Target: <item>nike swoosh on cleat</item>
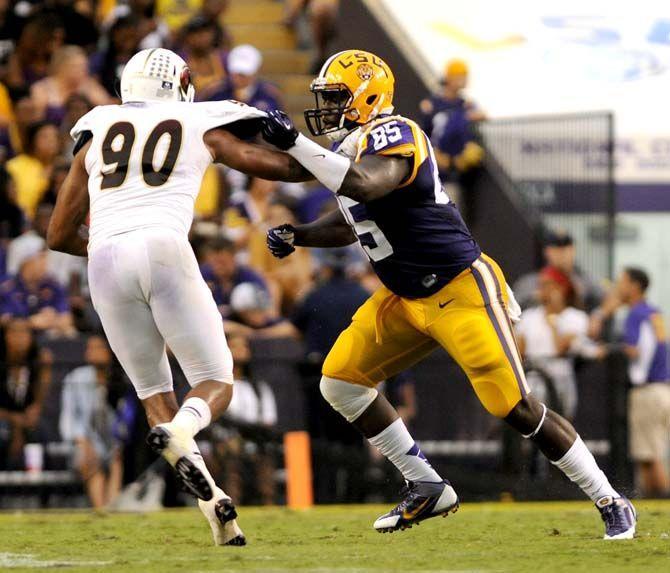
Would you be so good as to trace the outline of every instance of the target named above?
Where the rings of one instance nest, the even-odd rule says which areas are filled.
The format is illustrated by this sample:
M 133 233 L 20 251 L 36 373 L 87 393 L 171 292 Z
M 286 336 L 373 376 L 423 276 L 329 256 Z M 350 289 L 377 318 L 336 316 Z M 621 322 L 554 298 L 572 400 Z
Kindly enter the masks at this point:
M 325 154 L 316 154 L 312 156 L 315 158 L 320 158 L 318 157 L 324 158 L 326 157 Z
M 410 520 L 417 516 L 427 505 L 431 501 L 430 497 L 423 501 L 418 507 L 413 510 L 408 512 L 407 510 L 403 511 L 402 518 L 406 520 Z
M 440 308 L 442 309 L 455 300 L 454 298 L 451 299 L 443 303 L 438 303 Z

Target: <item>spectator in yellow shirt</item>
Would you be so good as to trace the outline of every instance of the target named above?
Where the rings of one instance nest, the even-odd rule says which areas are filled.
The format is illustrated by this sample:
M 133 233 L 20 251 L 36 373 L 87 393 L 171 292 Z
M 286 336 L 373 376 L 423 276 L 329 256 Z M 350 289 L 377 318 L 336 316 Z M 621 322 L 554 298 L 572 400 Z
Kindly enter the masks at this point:
M 29 96 L 28 92 L 25 92 L 18 96 L 14 103 L 12 118 L 4 129 L 0 127 L 0 156 L 5 160 L 10 159 L 23 152 L 27 139 L 28 127 L 39 120 L 36 106 L 34 102 Z
M 28 130 L 26 148 L 25 152 L 8 161 L 6 167 L 16 184 L 17 196 L 17 203 L 28 217 L 32 218 L 39 202 L 48 187 L 50 175 L 56 159 L 60 152 L 60 140 L 58 128 L 52 123 L 44 121 L 31 125 Z

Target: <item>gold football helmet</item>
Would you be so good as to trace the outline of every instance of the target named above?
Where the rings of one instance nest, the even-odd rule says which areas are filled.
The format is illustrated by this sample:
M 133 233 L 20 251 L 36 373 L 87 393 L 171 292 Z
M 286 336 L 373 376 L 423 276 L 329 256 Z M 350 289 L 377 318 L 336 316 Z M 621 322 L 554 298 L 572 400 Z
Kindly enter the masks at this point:
M 357 125 L 365 124 L 383 113 L 393 112 L 394 76 L 387 64 L 379 57 L 369 52 L 358 50 L 346 50 L 331 56 L 323 65 L 318 76 L 311 83 L 310 90 L 315 94 L 316 108 L 305 110 L 304 114 L 308 128 L 314 136 L 327 135 L 332 139 L 338 140 Z

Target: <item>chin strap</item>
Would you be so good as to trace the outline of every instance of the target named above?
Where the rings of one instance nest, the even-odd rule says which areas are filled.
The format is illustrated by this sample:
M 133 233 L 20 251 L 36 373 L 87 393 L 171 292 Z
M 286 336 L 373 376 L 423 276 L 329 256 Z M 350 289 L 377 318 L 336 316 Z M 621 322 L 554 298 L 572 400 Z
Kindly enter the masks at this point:
M 537 426 L 534 431 L 529 434 L 522 434 L 522 437 L 526 439 L 530 439 L 536 436 L 539 432 L 545 421 L 547 412 L 547 408 L 545 404 L 542 404 L 543 412 L 540 420 Z

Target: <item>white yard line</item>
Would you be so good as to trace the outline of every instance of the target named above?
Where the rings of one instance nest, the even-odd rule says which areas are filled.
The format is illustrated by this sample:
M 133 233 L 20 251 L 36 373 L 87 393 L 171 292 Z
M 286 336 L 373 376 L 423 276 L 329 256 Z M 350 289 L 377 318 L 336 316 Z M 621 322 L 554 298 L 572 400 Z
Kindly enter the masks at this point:
M 89 561 L 45 560 L 38 559 L 32 554 L 10 553 L 0 552 L 0 569 L 9 568 L 46 568 L 69 567 L 79 567 L 104 566 L 112 564 L 112 561 Z

